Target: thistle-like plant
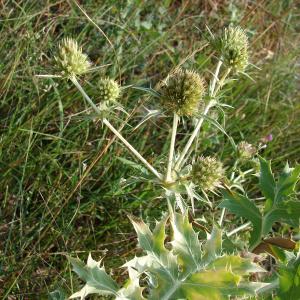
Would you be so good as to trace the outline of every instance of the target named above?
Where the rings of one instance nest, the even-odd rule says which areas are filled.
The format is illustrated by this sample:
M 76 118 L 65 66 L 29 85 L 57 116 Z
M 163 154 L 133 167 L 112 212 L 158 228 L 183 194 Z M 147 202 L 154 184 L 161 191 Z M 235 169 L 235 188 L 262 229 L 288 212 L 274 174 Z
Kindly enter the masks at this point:
M 100 262 L 94 261 L 90 255 L 86 265 L 77 259 L 70 258 L 74 270 L 86 284 L 79 292 L 73 294 L 72 298 L 83 298 L 90 294 L 113 295 L 117 299 L 175 299 L 226 299 L 234 297 L 244 297 L 271 290 L 284 284 L 285 275 L 269 284 L 249 280 L 250 274 L 265 271 L 261 267 L 240 255 L 233 244 L 229 254 L 222 250 L 221 228 L 214 226 L 206 241 L 199 241 L 198 235 L 194 230 L 189 219 L 191 215 L 186 197 L 190 199 L 194 209 L 194 198 L 202 199 L 195 190 L 200 189 L 204 192 L 222 188 L 223 200 L 219 206 L 222 210 L 218 225 L 223 228 L 226 210 L 250 221 L 226 233 L 225 237 L 230 237 L 253 225 L 250 240 L 245 242 L 245 248 L 256 253 L 266 252 L 277 258 L 282 254 L 278 240 L 269 239 L 269 234 L 275 221 L 281 221 L 294 226 L 299 225 L 300 202 L 295 199 L 294 189 L 300 173 L 299 166 L 292 170 L 288 165 L 276 183 L 268 162 L 260 157 L 260 186 L 266 200 L 263 205 L 256 205 L 245 193 L 241 194 L 235 191 L 236 183 L 233 172 L 230 178 L 232 185 L 222 184 L 225 174 L 222 162 L 210 157 L 200 156 L 196 159 L 190 159 L 194 150 L 193 146 L 204 121 L 210 119 L 208 115 L 212 107 L 222 108 L 228 106 L 220 102 L 222 98 L 219 94 L 231 73 L 242 72 L 248 64 L 248 40 L 244 31 L 238 27 L 227 27 L 219 37 L 213 37 L 211 43 L 217 55 L 216 66 L 206 92 L 204 81 L 198 72 L 177 68 L 162 81 L 157 90 L 141 88 L 157 98 L 165 113 L 173 116 L 173 120 L 168 157 L 164 168 L 158 169 L 146 160 L 112 124 L 107 113 L 103 114 L 104 109 L 111 108 L 107 103 L 116 101 L 120 95 L 120 85 L 111 78 L 102 78 L 98 83 L 98 93 L 101 105 L 96 104 L 86 92 L 78 77 L 89 71 L 91 65 L 88 58 L 73 39 L 65 39 L 60 43 L 56 59 L 60 72 L 56 77 L 66 78 L 72 82 L 99 118 L 119 139 L 132 155 L 144 165 L 150 173 L 144 178 L 160 186 L 166 191 L 164 195 L 169 205 L 169 212 L 155 227 L 153 231 L 141 220 L 134 217 L 130 217 L 138 236 L 139 245 L 145 252 L 144 256 L 136 257 L 123 266 L 128 268 L 129 279 L 122 288 L 106 273 Z M 181 149 L 176 148 L 177 129 L 181 119 L 192 116 L 195 120 L 195 126 Z M 241 142 L 236 149 L 240 158 L 235 162 L 248 160 L 256 154 L 256 148 L 245 142 Z M 170 242 L 166 242 L 166 225 L 169 219 L 171 229 Z M 283 264 L 280 274 L 286 274 L 287 265 Z M 175 212 L 178 206 L 182 214 Z M 218 122 L 213 123 L 222 130 Z M 244 192 L 243 187 L 239 190 Z

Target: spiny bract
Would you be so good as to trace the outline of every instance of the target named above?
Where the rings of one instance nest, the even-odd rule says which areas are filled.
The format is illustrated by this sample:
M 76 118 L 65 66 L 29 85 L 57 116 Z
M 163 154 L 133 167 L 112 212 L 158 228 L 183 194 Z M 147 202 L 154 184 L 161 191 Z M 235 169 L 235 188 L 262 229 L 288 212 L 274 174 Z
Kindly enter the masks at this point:
M 99 94 L 101 101 L 114 101 L 119 97 L 120 93 L 120 89 L 119 85 L 115 80 L 108 78 L 101 78 L 98 83 L 99 93 Z
M 212 40 L 211 42 L 215 49 L 222 57 L 223 61 L 228 67 L 232 68 L 236 71 L 243 71 L 248 64 L 249 55 L 248 54 L 248 39 L 246 34 L 242 28 L 238 27 L 229 26 L 228 28 L 225 28 L 220 36 Z
M 224 176 L 224 173 L 223 164 L 219 161 L 212 157 L 204 157 L 202 156 L 193 164 L 192 169 L 192 181 L 202 189 L 202 190 L 207 191 L 209 190 L 212 191 L 217 187 L 221 185 L 221 180 Z
M 204 81 L 198 73 L 194 71 L 179 69 L 177 69 L 166 78 L 162 84 L 160 90 L 161 97 L 160 98 L 162 106 L 167 110 L 175 113 L 181 116 L 191 116 L 198 112 L 199 107 L 205 90 L 205 86 Z
M 74 39 L 70 38 L 64 38 L 59 45 L 58 56 L 55 57 L 61 71 L 62 75 L 68 77 L 72 77 L 86 73 L 89 69 L 91 65 L 87 55 L 82 52 L 82 48 L 78 46 L 78 43 Z

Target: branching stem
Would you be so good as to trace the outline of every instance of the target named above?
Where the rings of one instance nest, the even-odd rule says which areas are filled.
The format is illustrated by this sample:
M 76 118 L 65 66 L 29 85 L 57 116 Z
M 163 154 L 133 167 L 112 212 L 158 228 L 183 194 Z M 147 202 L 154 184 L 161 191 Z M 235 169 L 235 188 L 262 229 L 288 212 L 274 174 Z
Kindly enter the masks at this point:
M 214 100 L 211 100 L 206 106 L 202 116 L 198 121 L 198 122 L 193 132 L 183 150 L 175 165 L 175 170 L 179 171 L 183 163 L 187 160 L 188 156 L 189 155 L 187 155 L 192 144 L 194 140 L 198 134 L 200 130 L 203 123 L 205 117 L 208 113 L 210 109 L 214 104 Z
M 116 135 L 132 154 L 137 158 L 146 166 L 148 170 L 154 174 L 159 180 L 163 179 L 161 174 L 139 153 L 121 134 L 106 118 L 101 119 L 105 125 Z M 71 80 L 73 83 L 81 93 L 89 104 L 94 110 L 96 113 L 100 114 L 102 113 L 100 109 L 96 106 L 92 100 L 86 93 L 80 84 L 74 76 Z
M 215 100 L 214 98 L 216 94 L 215 90 L 215 88 L 218 91 L 220 89 L 220 85 L 221 81 L 218 80 L 218 77 L 222 63 L 222 62 L 223 61 L 219 60 L 214 74 L 210 88 L 209 93 L 211 99 L 205 108 L 202 116 L 198 121 L 194 130 L 183 150 L 175 165 L 175 170 L 179 171 L 181 167 L 191 153 L 189 150 L 193 142 L 198 134 L 200 130 L 206 115 L 207 115 L 211 107 L 215 106 Z M 227 73 L 227 74 L 224 78 L 223 81 L 224 81 L 226 77 L 229 74 L 230 70 L 228 73 L 226 71 L 224 75 Z M 216 85 L 218 81 L 218 84 L 217 89 L 216 88 Z

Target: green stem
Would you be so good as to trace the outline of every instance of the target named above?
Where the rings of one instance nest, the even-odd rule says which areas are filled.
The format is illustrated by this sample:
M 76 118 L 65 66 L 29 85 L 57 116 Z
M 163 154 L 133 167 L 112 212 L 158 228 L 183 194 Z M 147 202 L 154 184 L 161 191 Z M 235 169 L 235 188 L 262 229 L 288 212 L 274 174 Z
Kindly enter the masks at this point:
M 126 140 L 116 128 L 114 128 L 112 124 L 105 118 L 102 119 L 103 123 L 116 135 L 132 154 L 142 162 L 148 169 L 150 171 L 160 180 L 163 180 L 162 176 L 135 148 Z M 86 93 L 80 84 L 74 76 L 71 80 L 81 93 L 89 104 L 94 110 L 96 113 L 100 114 L 102 113 L 100 109 L 96 106 L 92 100 Z
M 250 221 L 246 223 L 241 225 L 241 226 L 238 227 L 233 230 L 226 235 L 229 237 L 235 234 L 240 231 L 246 229 L 244 228 L 250 227 L 248 226 L 252 224 L 251 223 Z
M 214 93 L 215 88 L 216 84 L 218 81 L 218 74 L 219 74 L 222 63 L 222 62 L 223 61 L 219 60 L 214 74 L 213 73 L 213 78 L 210 88 L 209 94 L 211 97 Z
M 212 97 L 215 98 L 215 97 L 221 88 L 222 88 L 227 77 L 231 71 L 231 68 L 227 68 L 223 75 L 219 81 L 217 87 L 212 93 Z
M 231 71 L 225 73 L 220 81 L 219 82 L 218 77 L 222 63 L 222 62 L 220 59 L 217 65 L 215 72 L 213 75 L 212 83 L 211 84 L 209 94 L 211 99 L 205 108 L 202 116 L 198 121 L 194 130 L 183 150 L 180 156 L 175 165 L 175 170 L 179 171 L 181 167 L 187 159 L 191 153 L 189 150 L 194 140 L 198 134 L 200 130 L 206 115 L 207 115 L 211 107 L 212 107 L 216 104 L 214 99 L 216 94 L 215 90 L 219 91 L 220 87 L 220 83 L 223 83 L 226 77 L 229 73 Z M 216 87 L 217 84 L 217 89 Z
M 172 166 L 174 158 L 175 145 L 176 139 L 177 128 L 179 119 L 179 116 L 175 113 L 174 112 L 173 121 L 172 132 L 170 144 L 169 154 L 167 170 L 166 177 L 166 182 L 171 182 L 172 180 Z
M 215 102 L 214 100 L 211 100 L 207 105 L 204 110 L 203 115 L 198 121 L 194 130 L 188 141 L 183 150 L 175 165 L 175 170 L 179 171 L 183 163 L 187 160 L 189 155 L 188 154 L 190 148 L 194 140 L 198 134 L 200 130 L 203 123 L 205 117 L 208 113 L 211 107 L 214 106 Z

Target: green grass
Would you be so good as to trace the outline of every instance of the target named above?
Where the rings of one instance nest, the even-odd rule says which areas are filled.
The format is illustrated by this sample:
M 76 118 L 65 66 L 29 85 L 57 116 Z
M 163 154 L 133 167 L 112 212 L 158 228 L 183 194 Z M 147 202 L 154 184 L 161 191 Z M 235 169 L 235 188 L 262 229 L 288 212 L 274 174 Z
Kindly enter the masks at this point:
M 34 75 L 54 73 L 53 58 L 59 39 L 68 36 L 76 37 L 95 65 L 110 65 L 88 75 L 84 80 L 93 83 L 102 75 L 112 76 L 125 85 L 153 86 L 178 64 L 198 69 L 209 79 L 209 70 L 214 62 L 204 39 L 207 24 L 214 32 L 231 22 L 245 27 L 251 39 L 251 62 L 261 69 L 250 67 L 248 72 L 255 82 L 244 76 L 240 78 L 238 87 L 227 86 L 230 102 L 236 109 L 227 111 L 225 127 L 235 141 L 246 140 L 257 145 L 264 136 L 272 134 L 274 138 L 262 153 L 265 157 L 273 159 L 279 169 L 286 159 L 293 163 L 300 158 L 300 126 L 299 77 L 299 50 L 297 38 L 299 12 L 294 1 L 229 1 L 226 5 L 218 4 L 215 11 L 210 4 L 218 1 L 150 1 L 81 1 L 84 10 L 109 38 L 110 44 L 96 26 L 86 18 L 73 1 L 24 1 L 4 1 L 0 6 L 0 191 L 0 296 L 11 299 L 45 299 L 49 291 L 62 287 L 68 295 L 80 284 L 73 278 L 64 253 L 76 253 L 84 259 L 91 250 L 97 260 L 107 248 L 106 264 L 108 268 L 119 264 L 135 253 L 135 235 L 126 216 L 128 212 L 148 218 L 158 216 L 165 204 L 158 191 L 143 183 L 130 182 L 131 175 L 138 175 L 137 171 L 122 163 L 117 157 L 132 159 L 128 153 L 111 134 L 85 112 L 86 107 L 80 95 L 70 83 L 61 80 L 39 79 Z M 126 123 L 112 121 L 117 126 L 124 126 L 123 133 L 135 147 L 159 168 L 162 160 L 168 155 L 166 141 L 172 122 L 166 117 L 155 118 L 133 131 L 145 113 L 144 107 L 158 109 L 157 104 L 138 90 L 126 89 L 121 102 L 131 114 Z M 206 125 L 199 148 L 207 154 L 215 153 L 226 158 L 225 165 L 230 166 L 234 160 L 233 148 L 227 138 L 211 126 Z M 185 133 L 190 123 L 180 126 L 180 146 L 186 139 Z M 91 85 L 89 92 L 97 101 L 97 93 Z M 115 277 L 122 279 L 121 269 Z

